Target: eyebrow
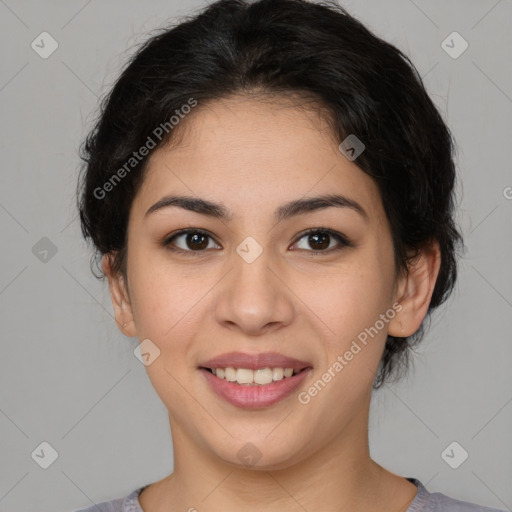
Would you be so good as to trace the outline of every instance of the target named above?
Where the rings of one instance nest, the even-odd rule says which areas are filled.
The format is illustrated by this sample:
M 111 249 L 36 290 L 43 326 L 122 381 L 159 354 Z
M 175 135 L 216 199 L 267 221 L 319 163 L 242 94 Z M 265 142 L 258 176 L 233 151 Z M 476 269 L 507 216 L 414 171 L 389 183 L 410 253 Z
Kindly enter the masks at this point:
M 277 222 L 282 221 L 297 215 L 304 214 L 332 207 L 343 208 L 349 208 L 361 215 L 367 221 L 369 221 L 369 216 L 362 206 L 354 200 L 342 195 L 336 194 L 330 194 L 314 197 L 303 198 L 286 203 L 277 208 L 273 216 Z M 223 205 L 199 198 L 191 196 L 166 195 L 150 207 L 145 213 L 145 217 L 152 213 L 164 208 L 173 207 L 177 207 L 212 217 L 228 221 L 233 218 L 233 213 Z

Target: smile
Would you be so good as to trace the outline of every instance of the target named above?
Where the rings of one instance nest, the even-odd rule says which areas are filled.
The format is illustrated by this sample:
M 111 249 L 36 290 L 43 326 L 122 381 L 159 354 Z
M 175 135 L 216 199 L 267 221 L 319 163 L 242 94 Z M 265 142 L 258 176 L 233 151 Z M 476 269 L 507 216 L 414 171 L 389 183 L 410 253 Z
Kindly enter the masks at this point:
M 283 400 L 295 391 L 313 370 L 311 363 L 293 358 L 274 352 L 251 354 L 239 352 L 230 352 L 201 363 L 198 369 L 205 380 L 207 387 L 218 397 L 224 401 L 239 408 L 252 409 L 269 407 Z
M 273 382 L 281 381 L 285 378 L 289 378 L 303 370 L 296 371 L 292 368 L 286 368 L 278 367 L 272 368 L 268 367 L 254 370 L 246 368 L 236 368 L 229 367 L 225 368 L 208 369 L 216 376 L 221 379 L 241 385 L 267 385 Z

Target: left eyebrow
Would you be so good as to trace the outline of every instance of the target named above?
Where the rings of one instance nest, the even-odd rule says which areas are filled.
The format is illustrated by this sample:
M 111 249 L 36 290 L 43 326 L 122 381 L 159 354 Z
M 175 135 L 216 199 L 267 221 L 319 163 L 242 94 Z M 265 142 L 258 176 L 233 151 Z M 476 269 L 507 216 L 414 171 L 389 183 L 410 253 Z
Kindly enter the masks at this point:
M 366 220 L 364 221 L 369 221 L 369 216 L 362 206 L 354 200 L 342 195 L 333 194 L 314 197 L 303 198 L 286 203 L 277 208 L 274 214 L 275 220 L 279 222 L 295 216 L 312 212 L 332 207 L 353 209 Z M 212 217 L 227 220 L 232 220 L 233 214 L 224 205 L 207 200 L 190 196 L 183 196 L 169 195 L 163 197 L 146 211 L 145 217 L 154 212 L 169 207 L 177 207 Z
M 275 213 L 275 217 L 276 221 L 282 221 L 294 216 L 332 207 L 343 208 L 349 208 L 361 215 L 367 221 L 369 221 L 369 216 L 362 206 L 354 200 L 342 195 L 333 194 L 308 198 L 304 198 L 287 203 L 278 208 Z

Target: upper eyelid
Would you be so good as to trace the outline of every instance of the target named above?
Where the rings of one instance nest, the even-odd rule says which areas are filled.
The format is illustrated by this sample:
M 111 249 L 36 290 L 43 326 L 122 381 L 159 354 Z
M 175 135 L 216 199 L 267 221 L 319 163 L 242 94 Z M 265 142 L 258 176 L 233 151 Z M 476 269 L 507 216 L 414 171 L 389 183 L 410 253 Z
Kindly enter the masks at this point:
M 211 238 L 217 245 L 221 245 L 217 241 L 213 235 L 202 229 L 196 228 L 187 228 L 178 231 L 175 233 L 165 237 L 162 243 L 165 245 L 171 244 L 171 241 L 181 236 L 193 233 L 198 233 Z M 177 250 L 182 250 L 186 252 L 203 252 L 205 251 L 200 251 L 186 250 L 179 248 Z

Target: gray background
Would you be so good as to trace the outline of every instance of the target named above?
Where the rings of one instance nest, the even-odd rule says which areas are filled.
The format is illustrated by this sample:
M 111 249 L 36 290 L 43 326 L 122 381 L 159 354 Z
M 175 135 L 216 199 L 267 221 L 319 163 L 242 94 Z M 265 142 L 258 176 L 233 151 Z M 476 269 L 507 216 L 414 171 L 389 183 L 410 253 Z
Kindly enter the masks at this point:
M 168 19 L 195 11 L 204 1 L 30 1 L 0 0 L 1 71 L 0 76 L 1 155 L 0 220 L 2 239 L 0 274 L 0 303 L 2 334 L 0 369 L 0 511 L 69 511 L 124 495 L 140 485 L 160 479 L 172 470 L 172 450 L 167 413 L 146 376 L 145 368 L 132 353 L 138 340 L 125 338 L 116 328 L 107 287 L 90 274 L 89 253 L 80 235 L 73 197 L 79 165 L 77 148 L 90 126 L 99 101 L 136 45 Z M 414 370 L 407 379 L 374 395 L 369 438 L 374 459 L 398 474 L 420 478 L 427 487 L 458 498 L 507 509 L 512 508 L 512 377 L 511 366 L 512 284 L 510 265 L 512 216 L 510 150 L 512 131 L 512 79 L 510 66 L 512 1 L 347 0 L 342 4 L 377 33 L 409 54 L 458 141 L 458 165 L 461 175 L 459 220 L 469 249 L 462 263 L 459 283 L 449 302 L 434 316 L 430 332 L 417 354 Z M 452 469 L 440 455 L 452 441 L 457 441 L 470 455 L 458 469 Z M 467 50 L 455 60 L 446 53 L 440 43 L 455 30 L 470 44 Z M 30 45 L 45 30 L 60 44 L 50 58 L 42 59 Z M 45 470 L 30 455 L 45 440 L 58 452 L 58 458 Z M 49 246 L 48 238 L 58 252 L 40 252 Z

